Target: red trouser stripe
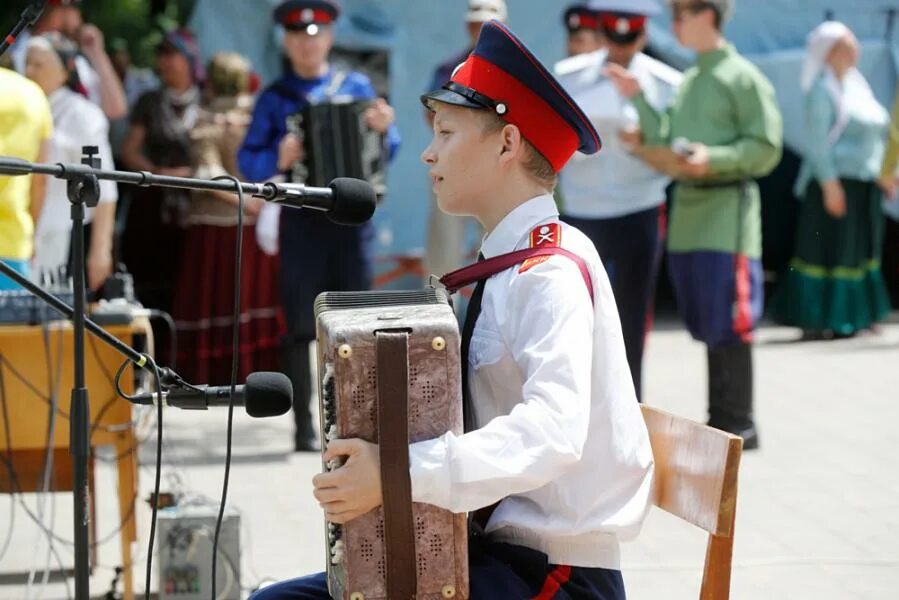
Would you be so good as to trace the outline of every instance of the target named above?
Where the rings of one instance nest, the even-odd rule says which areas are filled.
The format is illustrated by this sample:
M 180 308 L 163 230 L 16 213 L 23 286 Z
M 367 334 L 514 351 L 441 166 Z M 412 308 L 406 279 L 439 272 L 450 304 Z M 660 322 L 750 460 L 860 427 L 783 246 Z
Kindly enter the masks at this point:
M 743 342 L 751 342 L 753 337 L 752 330 L 753 326 L 751 296 L 751 282 L 749 258 L 738 253 L 735 257 L 735 279 L 736 287 L 735 291 L 736 307 L 736 312 L 733 324 L 734 332 L 740 336 Z
M 571 574 L 571 566 L 565 565 L 560 565 L 550 573 L 545 581 L 540 593 L 532 599 L 535 600 L 552 600 L 560 589 L 562 585 L 569 581 Z

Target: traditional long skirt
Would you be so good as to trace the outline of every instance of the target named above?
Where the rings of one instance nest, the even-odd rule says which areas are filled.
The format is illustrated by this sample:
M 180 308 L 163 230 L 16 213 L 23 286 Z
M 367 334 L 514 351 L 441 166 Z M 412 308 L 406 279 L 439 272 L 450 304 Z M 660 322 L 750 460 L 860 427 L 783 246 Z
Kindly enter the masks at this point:
M 842 184 L 846 194 L 847 212 L 842 219 L 833 218 L 824 208 L 822 190 L 816 181 L 810 184 L 800 210 L 795 252 L 785 276 L 772 298 L 770 314 L 777 322 L 798 327 L 810 332 L 831 332 L 844 336 L 868 328 L 886 315 L 890 306 L 881 271 L 881 254 L 883 245 L 884 225 L 880 191 L 874 182 L 843 179 Z
M 177 330 L 177 372 L 190 382 L 225 386 L 230 382 L 231 370 L 235 278 L 234 272 L 237 226 L 192 225 L 187 229 L 181 268 L 176 289 L 174 312 Z M 279 371 L 279 350 L 285 327 L 279 300 L 278 258 L 266 255 L 256 243 L 253 225 L 245 225 L 242 248 L 240 331 L 238 383 L 242 383 L 252 371 Z

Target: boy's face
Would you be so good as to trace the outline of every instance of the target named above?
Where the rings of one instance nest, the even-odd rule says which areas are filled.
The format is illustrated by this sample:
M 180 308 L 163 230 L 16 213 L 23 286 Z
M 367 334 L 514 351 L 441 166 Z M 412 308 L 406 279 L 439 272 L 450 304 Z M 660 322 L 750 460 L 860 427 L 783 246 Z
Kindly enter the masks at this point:
M 710 30 L 714 29 L 714 18 L 712 10 L 704 3 L 687 0 L 680 2 L 672 3 L 672 27 L 679 44 L 687 48 L 696 48 L 707 35 Z
M 499 132 L 485 133 L 485 120 L 478 110 L 456 106 L 434 101 L 433 105 L 434 113 L 433 125 L 434 135 L 432 142 L 424 151 L 421 158 L 428 165 L 433 190 L 440 209 L 447 214 L 477 216 L 484 210 L 481 200 L 487 190 L 496 189 L 495 183 L 501 171 L 498 159 L 502 151 L 502 137 Z
M 318 31 L 315 35 L 311 35 L 304 30 L 287 30 L 284 39 L 284 46 L 285 52 L 295 69 L 307 72 L 314 72 L 327 62 L 330 51 L 333 44 L 333 32 L 331 26 L 325 25 L 318 25 Z

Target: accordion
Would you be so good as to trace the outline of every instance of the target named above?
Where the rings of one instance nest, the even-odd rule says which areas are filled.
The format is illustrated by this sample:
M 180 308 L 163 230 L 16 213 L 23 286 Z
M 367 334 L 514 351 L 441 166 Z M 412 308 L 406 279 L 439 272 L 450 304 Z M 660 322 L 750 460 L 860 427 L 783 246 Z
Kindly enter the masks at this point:
M 329 292 L 319 295 L 315 302 L 321 394 L 320 411 L 323 440 L 359 438 L 379 444 L 384 505 L 341 526 L 327 522 L 327 557 L 329 592 L 337 600 L 464 599 L 469 598 L 467 517 L 411 500 L 408 443 L 439 437 L 448 431 L 462 434 L 459 327 L 445 291 L 432 289 L 419 291 L 387 292 Z
M 306 105 L 302 110 L 287 118 L 287 130 L 302 139 L 305 159 L 292 167 L 291 178 L 293 182 L 319 187 L 327 187 L 336 177 L 350 177 L 365 180 L 373 186 L 379 197 L 386 193 L 386 175 L 387 153 L 385 135 L 370 129 L 365 121 L 364 114 L 370 101 L 347 101 L 342 103 L 338 97 L 327 103 Z

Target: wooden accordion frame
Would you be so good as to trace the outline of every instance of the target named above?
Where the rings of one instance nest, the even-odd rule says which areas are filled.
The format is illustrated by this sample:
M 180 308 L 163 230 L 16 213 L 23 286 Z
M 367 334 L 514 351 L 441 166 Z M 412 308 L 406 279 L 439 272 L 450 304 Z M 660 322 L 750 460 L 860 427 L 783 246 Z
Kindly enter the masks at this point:
M 457 321 L 445 291 L 432 289 L 418 291 L 386 292 L 330 292 L 319 295 L 315 303 L 321 397 L 320 414 L 325 447 L 330 439 L 360 438 L 379 444 L 383 497 L 383 506 L 342 526 L 327 522 L 327 565 L 330 596 L 340 600 L 465 599 L 469 598 L 467 516 L 411 500 L 408 444 L 438 437 L 449 431 L 462 434 L 460 339 Z M 340 465 L 327 464 L 326 470 Z

